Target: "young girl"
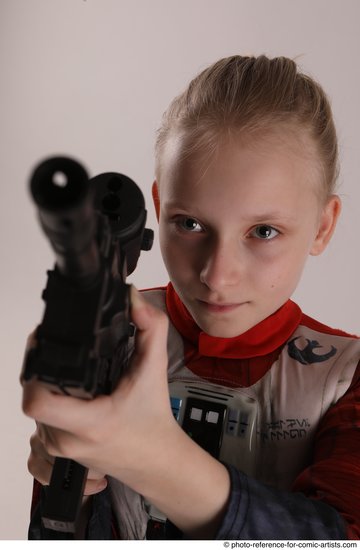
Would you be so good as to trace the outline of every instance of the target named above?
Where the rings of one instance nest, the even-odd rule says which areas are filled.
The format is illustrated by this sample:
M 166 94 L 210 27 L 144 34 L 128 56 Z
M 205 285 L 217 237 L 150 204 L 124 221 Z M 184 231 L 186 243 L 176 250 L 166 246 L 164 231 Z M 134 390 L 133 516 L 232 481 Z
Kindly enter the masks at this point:
M 53 394 L 36 382 L 24 384 L 24 412 L 39 422 L 32 441 L 29 469 L 36 479 L 34 496 L 39 500 L 39 486 L 48 484 L 54 456 L 70 457 L 90 468 L 83 514 L 83 537 L 135 539 L 161 537 L 236 539 L 359 539 L 360 529 L 358 498 L 360 491 L 360 343 L 356 337 L 328 327 L 306 316 L 290 298 L 298 284 L 307 256 L 321 254 L 331 238 L 340 210 L 340 199 L 334 194 L 337 171 L 337 140 L 329 103 L 321 87 L 306 75 L 300 73 L 291 59 L 235 56 L 218 61 L 196 77 L 165 113 L 156 144 L 156 180 L 152 189 L 159 222 L 161 250 L 171 283 L 166 287 L 133 294 L 132 317 L 137 329 L 130 371 L 111 396 L 100 396 L 90 402 Z M 62 535 L 43 529 L 38 506 L 34 506 L 30 538 L 56 538 Z

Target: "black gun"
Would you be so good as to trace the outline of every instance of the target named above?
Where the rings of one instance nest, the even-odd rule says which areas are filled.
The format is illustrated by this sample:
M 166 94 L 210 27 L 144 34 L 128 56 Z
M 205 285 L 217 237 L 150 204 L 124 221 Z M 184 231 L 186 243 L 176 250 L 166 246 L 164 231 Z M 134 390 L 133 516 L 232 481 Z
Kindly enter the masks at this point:
M 36 331 L 36 345 L 26 353 L 21 377 L 25 381 L 35 378 L 55 391 L 89 400 L 99 394 L 110 394 L 127 368 L 128 358 L 128 341 L 133 332 L 129 310 L 129 286 L 124 280 L 135 269 L 141 250 L 150 250 L 153 242 L 153 231 L 145 228 L 146 214 L 144 198 L 138 186 L 127 176 L 112 172 L 98 175 L 90 180 L 84 167 L 74 160 L 66 157 L 54 157 L 44 161 L 35 168 L 30 181 L 31 194 L 37 206 L 40 223 L 55 253 L 55 268 L 48 272 L 47 284 L 42 296 L 45 303 L 44 316 Z M 42 518 L 45 527 L 59 531 L 74 532 L 87 474 L 86 468 L 70 459 L 56 458 Z

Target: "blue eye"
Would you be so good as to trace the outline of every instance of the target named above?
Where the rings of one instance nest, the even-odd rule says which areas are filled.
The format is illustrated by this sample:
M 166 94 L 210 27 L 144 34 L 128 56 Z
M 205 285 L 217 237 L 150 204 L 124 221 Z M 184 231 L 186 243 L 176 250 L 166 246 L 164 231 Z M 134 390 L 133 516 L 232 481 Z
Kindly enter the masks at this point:
M 256 227 L 251 231 L 250 235 L 256 238 L 263 240 L 270 240 L 277 236 L 280 232 L 271 226 L 267 225 L 260 225 Z
M 200 232 L 203 230 L 201 225 L 195 219 L 186 217 L 179 220 L 178 219 L 178 223 L 181 228 L 182 229 L 188 232 Z

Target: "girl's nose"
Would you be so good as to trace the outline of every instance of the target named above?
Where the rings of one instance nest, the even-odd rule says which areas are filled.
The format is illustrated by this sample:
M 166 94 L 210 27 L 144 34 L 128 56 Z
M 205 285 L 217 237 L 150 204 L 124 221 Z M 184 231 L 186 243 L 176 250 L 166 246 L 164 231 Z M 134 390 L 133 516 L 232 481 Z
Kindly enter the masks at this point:
M 200 281 L 213 291 L 219 291 L 227 287 L 232 287 L 238 284 L 240 280 L 243 267 L 240 262 L 238 246 L 234 243 L 217 243 L 212 246 L 205 252 L 205 256 L 200 273 Z

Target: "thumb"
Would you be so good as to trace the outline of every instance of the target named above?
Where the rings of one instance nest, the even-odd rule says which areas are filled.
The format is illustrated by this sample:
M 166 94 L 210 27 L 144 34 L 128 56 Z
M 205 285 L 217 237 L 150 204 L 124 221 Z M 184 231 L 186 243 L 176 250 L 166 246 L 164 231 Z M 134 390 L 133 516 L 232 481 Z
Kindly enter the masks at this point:
M 153 306 L 147 302 L 138 290 L 131 284 L 130 294 L 131 312 L 131 317 L 133 322 L 138 330 L 139 331 L 144 331 L 150 326 L 152 314 Z
M 150 358 L 156 356 L 159 358 L 167 358 L 167 343 L 168 319 L 164 312 L 148 303 L 141 294 L 132 285 L 130 294 L 131 300 L 131 318 L 137 329 L 135 340 L 135 352 L 137 356 L 141 356 L 145 355 Z

